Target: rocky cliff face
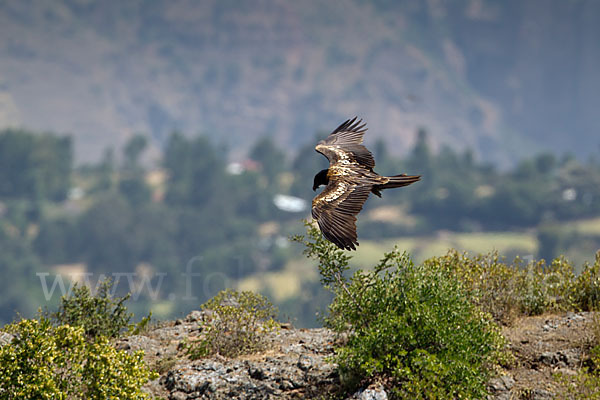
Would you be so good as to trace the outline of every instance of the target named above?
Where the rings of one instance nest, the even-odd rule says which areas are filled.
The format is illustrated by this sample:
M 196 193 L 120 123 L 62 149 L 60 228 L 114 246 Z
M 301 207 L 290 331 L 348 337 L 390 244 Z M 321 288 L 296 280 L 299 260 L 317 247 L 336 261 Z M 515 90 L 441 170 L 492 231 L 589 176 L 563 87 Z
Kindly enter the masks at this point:
M 334 334 L 326 329 L 295 329 L 284 323 L 276 333 L 271 334 L 268 340 L 268 350 L 259 354 L 253 354 L 230 359 L 219 356 L 192 361 L 185 356 L 185 346 L 199 337 L 198 321 L 202 319 L 202 312 L 194 311 L 183 320 L 179 320 L 151 330 L 144 335 L 130 336 L 119 341 L 116 347 L 133 351 L 143 349 L 148 363 L 157 367 L 162 373 L 160 378 L 149 385 L 148 389 L 155 395 L 179 400 L 188 399 L 231 399 L 314 398 L 335 391 L 339 382 L 336 366 L 327 360 L 333 353 Z
M 147 385 L 147 390 L 157 398 L 173 400 L 203 399 L 303 399 L 327 398 L 336 393 L 339 387 L 339 378 L 335 365 L 328 362 L 328 356 L 332 355 L 336 338 L 332 332 L 326 329 L 296 329 L 284 323 L 276 333 L 271 334 L 269 350 L 262 353 L 227 359 L 219 356 L 193 361 L 189 360 L 184 353 L 185 344 L 196 339 L 199 335 L 198 324 L 202 317 L 202 312 L 194 311 L 184 319 L 162 324 L 141 335 L 127 337 L 118 341 L 116 347 L 123 349 L 132 350 L 144 349 L 146 361 L 160 371 L 161 377 Z M 503 331 L 515 360 L 489 383 L 490 399 L 505 400 L 516 398 L 525 398 L 539 400 L 554 398 L 561 389 L 553 375 L 558 371 L 571 376 L 577 373 L 591 340 L 590 324 L 593 319 L 592 313 L 568 313 L 564 315 L 553 315 L 522 318 Z M 347 395 L 347 399 L 374 400 L 386 400 L 388 396 L 383 387 L 375 385 Z

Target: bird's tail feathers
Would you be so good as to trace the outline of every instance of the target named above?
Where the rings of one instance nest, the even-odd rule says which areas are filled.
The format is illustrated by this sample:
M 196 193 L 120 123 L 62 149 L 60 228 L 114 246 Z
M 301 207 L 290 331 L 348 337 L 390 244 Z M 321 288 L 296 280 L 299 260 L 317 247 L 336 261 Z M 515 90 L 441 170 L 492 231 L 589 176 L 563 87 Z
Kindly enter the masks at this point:
M 378 185 L 374 185 L 371 190 L 372 193 L 381 198 L 381 190 L 400 187 L 407 186 L 415 182 L 420 180 L 420 175 L 411 176 L 404 174 L 392 176 L 386 177 L 390 180 L 387 183 Z
M 420 180 L 420 175 L 411 175 L 401 174 L 399 175 L 391 176 L 387 177 L 390 179 L 388 183 L 378 186 L 382 189 L 386 189 L 407 186 L 411 184 Z

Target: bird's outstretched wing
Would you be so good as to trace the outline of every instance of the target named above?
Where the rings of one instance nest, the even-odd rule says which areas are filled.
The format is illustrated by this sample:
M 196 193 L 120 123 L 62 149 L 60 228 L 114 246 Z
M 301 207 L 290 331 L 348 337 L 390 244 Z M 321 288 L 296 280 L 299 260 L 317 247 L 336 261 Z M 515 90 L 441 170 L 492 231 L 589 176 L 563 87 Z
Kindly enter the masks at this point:
M 317 222 L 324 236 L 339 247 L 348 250 L 355 250 L 358 243 L 356 229 L 356 216 L 361 210 L 364 203 L 367 199 L 372 185 L 362 185 L 337 179 L 339 180 L 332 180 L 320 194 L 314 198 L 312 205 L 312 216 Z
M 367 129 L 365 124 L 360 120 L 355 117 L 344 122 L 329 135 L 326 139 L 321 141 L 316 145 L 315 150 L 329 159 L 330 165 L 347 162 L 355 162 L 371 170 L 375 167 L 375 162 L 372 154 L 366 147 L 362 145 L 363 140 L 363 136 Z

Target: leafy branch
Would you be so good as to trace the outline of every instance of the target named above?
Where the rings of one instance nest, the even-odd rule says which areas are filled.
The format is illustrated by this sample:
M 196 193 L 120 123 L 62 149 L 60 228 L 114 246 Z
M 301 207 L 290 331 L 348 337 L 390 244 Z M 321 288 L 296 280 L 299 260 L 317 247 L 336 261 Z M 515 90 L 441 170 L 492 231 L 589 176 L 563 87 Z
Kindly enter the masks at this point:
M 296 235 L 292 237 L 293 241 L 304 244 L 305 248 L 303 252 L 307 257 L 319 261 L 318 267 L 321 277 L 320 281 L 326 289 L 330 290 L 336 294 L 341 288 L 361 312 L 362 310 L 361 302 L 353 294 L 349 289 L 349 281 L 343 274 L 350 269 L 349 262 L 352 257 L 332 243 L 323 238 L 321 232 L 310 222 L 304 219 L 304 224 L 307 231 L 307 236 L 301 235 Z

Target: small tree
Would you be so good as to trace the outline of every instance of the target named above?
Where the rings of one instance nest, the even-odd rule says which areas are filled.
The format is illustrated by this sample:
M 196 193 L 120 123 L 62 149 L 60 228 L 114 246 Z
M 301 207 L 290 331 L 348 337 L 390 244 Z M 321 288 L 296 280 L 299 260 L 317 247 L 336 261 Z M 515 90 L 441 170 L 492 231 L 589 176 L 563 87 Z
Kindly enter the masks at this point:
M 349 279 L 345 276 L 350 258 L 346 253 L 324 239 L 315 227 L 307 224 L 308 239 L 299 235 L 295 240 L 304 243 L 307 256 L 318 260 L 322 283 L 334 293 L 335 297 L 324 322 L 336 332 L 346 334 L 348 339 L 345 343 L 337 347 L 334 359 L 338 364 L 342 379 L 353 390 L 359 385 L 378 380 L 384 381 L 395 398 L 408 399 L 460 398 L 484 398 L 489 374 L 499 355 L 503 340 L 494 324 L 470 302 L 460 282 L 446 269 L 431 268 L 430 264 L 414 265 L 406 254 L 399 253 L 397 249 L 384 255 L 379 264 L 369 271 L 358 270 Z
M 39 319 L 23 320 L 2 328 L 14 336 L 13 340 L 0 348 L 0 398 L 8 400 L 27 399 L 69 400 L 88 399 L 100 400 L 109 399 L 137 400 L 150 399 L 149 395 L 141 391 L 142 385 L 158 376 L 149 370 L 143 361 L 143 350 L 132 354 L 114 349 L 106 337 L 98 337 L 93 341 L 88 341 L 83 328 L 66 325 L 53 326 L 48 319 L 43 317 Z
M 209 312 L 212 318 L 202 323 L 203 338 L 189 347 L 188 355 L 194 359 L 217 353 L 224 356 L 230 357 L 262 350 L 266 346 L 265 334 L 275 329 L 277 325 L 274 319 L 278 310 L 263 296 L 247 291 L 239 292 L 228 289 L 221 292 L 204 304 L 201 309 Z
M 135 329 L 129 323 L 134 314 L 128 312 L 124 303 L 129 299 L 130 293 L 123 297 L 113 298 L 110 293 L 113 283 L 110 279 L 100 282 L 97 292 L 94 296 L 86 285 L 75 285 L 70 296 L 63 296 L 58 311 L 49 315 L 60 325 L 66 324 L 83 328 L 85 334 L 90 338 L 101 336 L 112 338 L 116 337 L 126 328 Z M 150 318 L 149 316 L 141 320 L 141 325 L 147 324 Z

